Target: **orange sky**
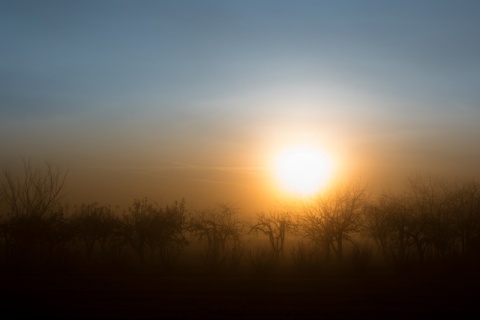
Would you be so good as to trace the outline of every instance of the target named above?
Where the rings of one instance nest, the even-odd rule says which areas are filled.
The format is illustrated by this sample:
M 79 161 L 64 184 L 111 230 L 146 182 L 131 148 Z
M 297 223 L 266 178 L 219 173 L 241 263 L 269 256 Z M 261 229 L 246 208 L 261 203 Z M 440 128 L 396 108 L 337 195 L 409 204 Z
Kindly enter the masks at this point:
M 193 207 L 211 206 L 220 201 L 229 202 L 246 211 L 267 210 L 283 200 L 272 175 L 273 155 L 283 148 L 298 144 L 313 144 L 336 159 L 335 179 L 360 178 L 377 190 L 399 187 L 408 174 L 417 171 L 434 173 L 453 178 L 470 179 L 480 177 L 480 99 L 478 87 L 480 74 L 479 5 L 474 2 L 467 5 L 406 1 L 382 5 L 375 1 L 347 1 L 343 4 L 308 1 L 301 5 L 272 1 L 214 2 L 166 1 L 137 5 L 129 1 L 118 1 L 111 8 L 96 1 L 73 2 L 60 6 L 32 1 L 22 5 L 15 2 L 3 3 L 0 8 L 0 27 L 4 50 L 0 64 L 4 76 L 0 88 L 0 154 L 2 165 L 13 166 L 24 156 L 39 162 L 48 159 L 69 168 L 66 200 L 73 203 L 96 201 L 126 207 L 134 198 L 147 197 L 163 202 L 184 198 Z

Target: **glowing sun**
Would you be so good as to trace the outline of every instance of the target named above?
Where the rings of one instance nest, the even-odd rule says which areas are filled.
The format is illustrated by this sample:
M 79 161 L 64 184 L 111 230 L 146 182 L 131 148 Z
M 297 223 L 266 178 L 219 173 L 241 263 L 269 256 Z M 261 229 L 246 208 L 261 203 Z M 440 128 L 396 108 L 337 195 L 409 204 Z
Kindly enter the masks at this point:
M 275 159 L 274 169 L 277 178 L 282 188 L 289 192 L 303 196 L 308 196 L 317 192 L 329 182 L 333 172 L 333 162 L 330 156 L 314 148 L 305 146 L 298 146 L 286 149 L 278 154 Z

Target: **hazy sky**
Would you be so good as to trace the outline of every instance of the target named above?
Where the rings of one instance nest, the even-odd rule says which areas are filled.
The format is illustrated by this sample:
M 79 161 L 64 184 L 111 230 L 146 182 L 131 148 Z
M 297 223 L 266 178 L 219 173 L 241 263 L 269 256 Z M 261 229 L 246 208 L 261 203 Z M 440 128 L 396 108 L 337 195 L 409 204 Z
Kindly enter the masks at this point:
M 69 168 L 67 190 L 71 201 L 99 201 L 122 205 L 137 197 L 147 196 L 163 202 L 183 197 L 193 205 L 229 201 L 245 208 L 258 208 L 275 198 L 270 167 L 273 154 L 285 145 L 308 141 L 331 153 L 338 160 L 337 176 L 360 176 L 378 186 L 393 183 L 415 170 L 465 177 L 480 177 L 480 1 L 204 1 L 96 1 L 0 1 L 0 154 L 2 165 L 15 163 L 24 155 L 36 160 L 50 159 Z

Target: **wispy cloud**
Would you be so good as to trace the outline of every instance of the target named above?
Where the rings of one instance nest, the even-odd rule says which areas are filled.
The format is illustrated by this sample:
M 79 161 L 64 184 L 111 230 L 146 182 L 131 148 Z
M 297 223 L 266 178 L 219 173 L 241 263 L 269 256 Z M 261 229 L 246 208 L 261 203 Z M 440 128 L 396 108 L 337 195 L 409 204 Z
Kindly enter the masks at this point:
M 268 170 L 270 170 L 264 166 L 236 166 L 214 165 L 204 165 L 192 163 L 184 162 L 168 162 L 163 164 L 142 166 L 108 166 L 107 169 L 118 171 L 137 171 L 149 172 L 174 171 L 178 170 L 199 171 L 209 171 L 230 172 L 235 173 L 256 174 L 260 174 Z

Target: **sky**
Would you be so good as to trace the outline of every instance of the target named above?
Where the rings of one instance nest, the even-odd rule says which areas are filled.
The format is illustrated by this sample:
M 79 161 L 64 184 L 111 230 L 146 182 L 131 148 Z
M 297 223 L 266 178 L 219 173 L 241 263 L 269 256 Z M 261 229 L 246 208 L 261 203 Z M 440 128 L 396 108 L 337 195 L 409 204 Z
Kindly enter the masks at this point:
M 15 166 L 24 156 L 39 162 L 48 159 L 68 169 L 66 199 L 72 203 L 97 201 L 114 205 L 127 205 L 135 198 L 148 197 L 162 203 L 184 198 L 194 208 L 225 201 L 245 210 L 266 210 L 280 200 L 272 174 L 272 157 L 285 146 L 306 143 L 312 144 L 335 157 L 337 179 L 358 177 L 377 188 L 392 188 L 402 183 L 411 172 L 426 172 L 464 179 L 480 177 L 480 3 L 476 1 L 273 1 L 267 0 L 247 1 L 0 1 L 0 160 L 4 167 Z

